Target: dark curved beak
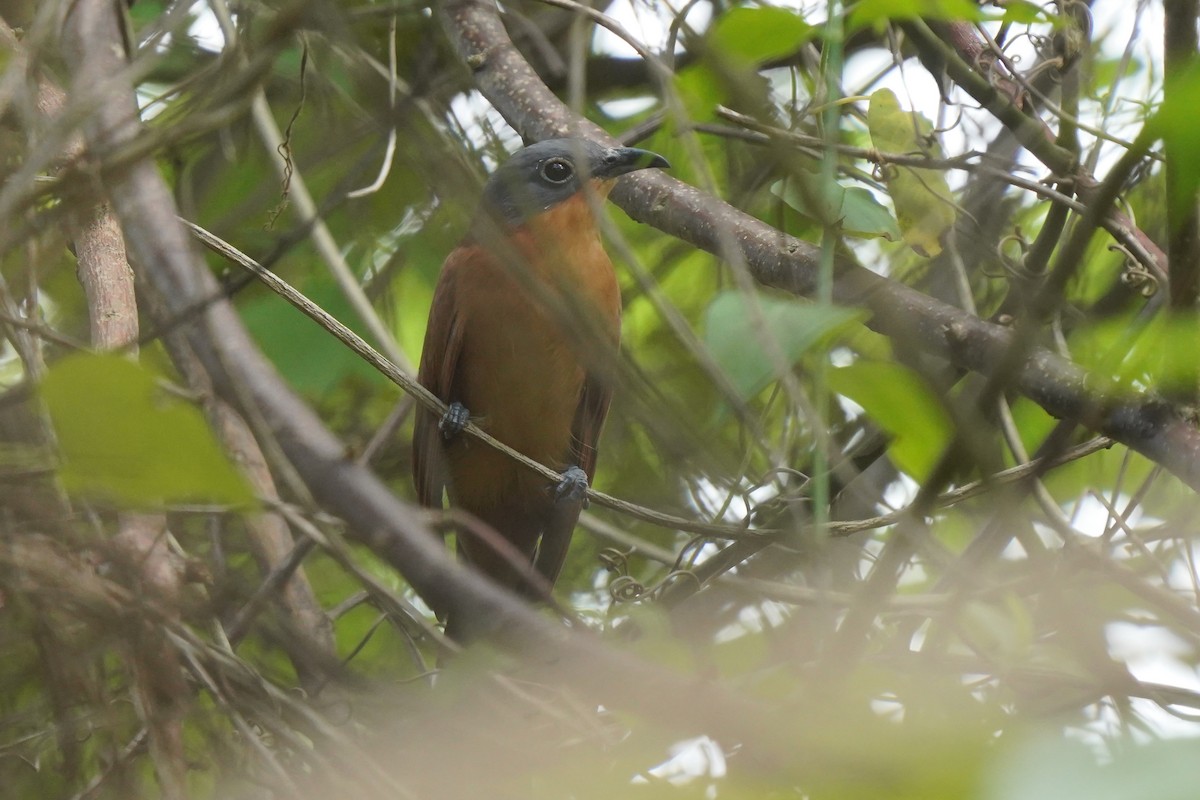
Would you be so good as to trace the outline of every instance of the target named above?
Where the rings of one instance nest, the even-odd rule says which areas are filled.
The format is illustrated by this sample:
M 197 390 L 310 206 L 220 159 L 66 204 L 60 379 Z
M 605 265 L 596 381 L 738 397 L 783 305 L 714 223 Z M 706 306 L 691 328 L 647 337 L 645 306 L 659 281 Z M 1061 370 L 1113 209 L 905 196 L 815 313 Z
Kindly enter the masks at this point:
M 611 179 L 634 171 L 651 168 L 670 168 L 669 162 L 662 156 L 656 153 L 638 148 L 622 147 L 622 148 L 608 148 L 593 166 L 592 175 L 597 178 L 606 179 Z

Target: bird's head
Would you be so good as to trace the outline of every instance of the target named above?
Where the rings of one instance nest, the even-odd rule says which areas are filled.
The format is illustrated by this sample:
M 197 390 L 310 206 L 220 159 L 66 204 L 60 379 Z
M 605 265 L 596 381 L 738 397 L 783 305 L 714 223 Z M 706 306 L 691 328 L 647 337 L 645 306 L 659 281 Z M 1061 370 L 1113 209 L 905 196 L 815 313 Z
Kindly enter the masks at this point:
M 669 168 L 669 162 L 660 155 L 643 149 L 624 147 L 609 147 L 583 138 L 560 138 L 538 142 L 516 152 L 489 177 L 483 192 L 483 208 L 497 223 L 515 227 L 571 198 L 583 189 L 585 181 L 591 181 L 593 190 L 605 197 L 616 178 L 633 171 L 649 168 Z

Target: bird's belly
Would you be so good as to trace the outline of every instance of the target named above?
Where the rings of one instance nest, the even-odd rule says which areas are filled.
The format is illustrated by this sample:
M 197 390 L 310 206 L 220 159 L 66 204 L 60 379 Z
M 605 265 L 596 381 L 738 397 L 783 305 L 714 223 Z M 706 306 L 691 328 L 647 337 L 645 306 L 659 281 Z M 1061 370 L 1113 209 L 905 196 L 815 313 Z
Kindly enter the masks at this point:
M 584 379 L 584 370 L 571 348 L 542 314 L 515 307 L 476 318 L 464 337 L 461 368 L 460 402 L 469 410 L 473 420 L 492 436 L 528 457 L 559 470 L 565 468 L 571 442 L 572 430 Z M 483 504 L 511 501 L 514 494 L 542 493 L 546 481 L 484 444 L 462 436 L 451 450 L 452 493 L 456 488 Z
M 533 336 L 533 332 L 527 328 L 518 332 L 494 331 L 472 347 L 468 358 L 487 366 L 465 370 L 468 378 L 464 387 L 465 404 L 484 429 L 503 442 L 534 459 L 555 461 L 565 455 L 583 380 L 583 370 L 566 345 L 549 337 Z

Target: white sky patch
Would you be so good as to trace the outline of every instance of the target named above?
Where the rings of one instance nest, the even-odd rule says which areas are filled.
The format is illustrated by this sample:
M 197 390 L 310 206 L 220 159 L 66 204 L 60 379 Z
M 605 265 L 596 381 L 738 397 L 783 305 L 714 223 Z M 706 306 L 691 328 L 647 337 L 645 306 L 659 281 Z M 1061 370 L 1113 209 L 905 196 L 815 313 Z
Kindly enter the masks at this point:
M 1176 657 L 1193 657 L 1196 649 L 1171 631 L 1155 625 L 1141 625 L 1131 622 L 1112 622 L 1105 627 L 1110 652 L 1115 658 L 1125 661 L 1140 680 L 1171 684 L 1200 692 L 1200 677 L 1190 668 L 1179 669 L 1166 667 L 1157 661 L 1146 662 L 1145 657 L 1149 654 Z
M 474 148 L 486 152 L 486 147 L 494 136 L 499 137 L 508 152 L 513 152 L 521 146 L 521 140 L 517 133 L 509 126 L 502 116 L 486 99 L 478 90 L 457 94 L 450 102 L 450 112 L 462 127 L 467 138 Z M 490 156 L 484 156 L 485 167 L 490 171 L 498 165 Z
M 909 641 L 909 648 L 914 652 L 922 652 L 926 639 L 933 625 L 932 620 L 927 619 L 919 625 L 912 635 Z
M 887 511 L 893 510 L 907 506 L 916 498 L 920 485 L 908 475 L 901 473 L 885 490 L 883 499 Z
M 1125 538 L 1106 505 L 1094 496 L 1089 494 L 1082 497 L 1075 505 L 1071 513 L 1072 525 L 1078 531 L 1086 535 L 1096 537 L 1102 536 L 1110 525 L 1118 528 L 1118 537 Z M 1126 525 L 1132 528 L 1146 525 L 1148 521 L 1140 505 L 1130 511 L 1125 520 Z M 1120 495 L 1113 504 L 1118 513 L 1124 511 L 1129 502 L 1128 496 Z
M 833 397 L 849 420 L 855 420 L 861 417 L 865 414 L 865 409 L 855 401 L 843 395 L 836 395 Z M 834 366 L 849 366 L 847 365 L 839 365 L 835 364 Z
M 1200 678 L 1195 669 L 1180 659 L 1195 657 L 1194 648 L 1169 630 L 1158 626 L 1146 626 L 1123 622 L 1114 622 L 1105 626 L 1108 648 L 1113 657 L 1126 665 L 1136 679 L 1152 683 L 1159 683 L 1200 692 Z M 1138 712 L 1152 725 L 1159 736 L 1200 736 L 1200 725 L 1174 717 L 1150 701 L 1141 701 Z
M 929 582 L 929 575 L 923 564 L 915 560 L 910 560 L 901 573 L 900 579 L 897 585 L 899 589 L 912 588 L 921 588 L 926 586 Z
M 721 546 L 715 542 L 707 541 L 702 544 L 697 548 L 695 547 L 689 548 L 688 556 L 686 564 L 693 566 L 698 566 L 721 551 Z
M 676 786 L 686 785 L 701 779 L 718 779 L 727 775 L 727 766 L 725 754 L 719 744 L 708 736 L 702 736 L 677 742 L 669 748 L 670 758 L 647 771 L 651 775 L 664 780 Z M 716 787 L 709 787 L 708 797 L 717 798 Z M 650 783 L 643 777 L 639 776 L 634 779 L 634 783 Z
M 135 96 L 139 109 L 140 118 L 144 121 L 151 120 L 167 109 L 169 103 L 158 100 L 162 94 L 170 88 L 162 84 L 150 83 L 144 83 L 135 90 Z
M 1188 545 L 1188 551 L 1191 557 L 1189 565 L 1188 558 L 1182 557 L 1173 562 L 1169 570 L 1167 585 L 1172 589 L 1185 594 L 1186 599 L 1194 605 L 1200 605 L 1200 600 L 1197 596 L 1196 575 L 1192 567 L 1200 562 L 1200 545 L 1194 541 Z
M 188 30 L 188 34 L 202 50 L 216 53 L 224 50 L 226 43 L 224 35 L 216 18 L 207 2 L 196 2 L 190 10 L 197 16 Z
M 605 13 L 620 23 L 625 30 L 641 44 L 656 52 L 660 52 L 666 47 L 670 33 L 670 27 L 675 14 L 671 9 L 676 3 L 644 2 L 637 0 L 618 0 L 605 8 Z M 626 41 L 607 29 L 597 26 L 593 41 L 593 50 L 598 54 L 624 58 L 635 58 L 639 55 Z M 692 30 L 700 32 L 707 28 L 710 20 L 710 7 L 706 4 L 697 4 L 688 10 L 685 22 Z M 678 36 L 674 50 L 676 54 L 684 50 Z M 685 2 L 679 2 L 679 8 L 683 7 Z
M 648 110 L 657 105 L 659 101 L 656 97 L 644 96 L 646 97 L 622 98 L 613 100 L 599 101 L 598 106 L 605 114 L 618 119 L 630 117 Z
M 888 695 L 870 700 L 870 707 L 875 714 L 882 718 L 898 724 L 903 721 L 905 713 L 905 706 L 893 695 Z
M 752 506 L 756 506 L 776 496 L 780 492 L 774 481 L 768 481 L 763 485 L 754 486 L 744 481 L 739 491 L 730 496 L 730 491 L 702 478 L 694 484 L 692 496 L 699 511 L 711 520 L 742 525 Z
M 829 362 L 832 367 L 846 367 L 852 365 L 857 359 L 855 352 L 849 347 L 838 346 L 829 352 Z M 857 406 L 859 409 L 861 414 L 861 406 Z
M 1053 526 L 1039 519 L 1034 519 L 1031 523 L 1032 529 L 1045 548 L 1052 550 L 1060 547 L 1063 543 L 1063 538 L 1060 532 Z M 1005 558 L 1014 559 L 1023 559 L 1028 556 L 1016 537 L 1011 537 L 1009 544 L 1001 553 Z M 1015 544 L 1016 550 L 1012 549 Z
M 207 2 L 200 1 L 193 4 L 188 12 L 196 16 L 187 30 L 187 35 L 201 50 L 219 54 L 225 47 L 225 39 L 218 22 Z M 166 110 L 174 96 L 166 94 L 172 89 L 169 85 L 147 82 L 138 87 L 135 93 L 142 121 L 151 120 Z M 156 44 L 155 53 L 166 53 L 172 44 L 172 35 L 166 32 Z
M 417 592 L 410 587 L 406 587 L 404 591 L 405 598 L 410 601 L 416 610 L 424 617 L 428 619 L 432 619 L 436 616 L 434 611 Z
M 760 633 L 767 629 L 780 627 L 791 614 L 791 607 L 786 604 L 770 600 L 766 600 L 756 604 L 742 607 L 738 612 L 738 620 L 718 630 L 714 636 L 714 642 L 720 644 L 729 642 L 751 633 Z

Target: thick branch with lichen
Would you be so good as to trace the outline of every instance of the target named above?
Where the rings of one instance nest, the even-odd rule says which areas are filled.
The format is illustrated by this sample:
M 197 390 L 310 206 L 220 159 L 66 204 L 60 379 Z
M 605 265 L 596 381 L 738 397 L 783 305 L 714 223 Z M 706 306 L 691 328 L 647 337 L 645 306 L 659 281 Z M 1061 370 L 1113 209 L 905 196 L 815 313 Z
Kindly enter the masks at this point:
M 627 176 L 611 196 L 631 217 L 720 256 L 742 259 L 761 284 L 802 295 L 811 293 L 816 285 L 818 250 L 814 245 L 787 235 L 709 195 L 660 173 Z M 1180 410 L 1153 395 L 1119 393 L 1099 377 L 1047 351 L 1034 348 L 1011 375 L 1011 385 L 1057 417 L 1072 420 L 1103 433 L 1158 462 L 1194 488 L 1200 489 L 1200 434 Z M 610 139 L 599 127 L 572 114 L 545 85 L 513 45 L 493 4 L 470 0 L 443 3 L 440 10 L 444 26 L 483 94 L 527 140 L 574 133 Z M 1013 333 L 853 264 L 841 264 L 833 290 L 836 302 L 867 307 L 874 314 L 869 324 L 877 331 L 968 369 L 988 375 L 1011 344 Z

